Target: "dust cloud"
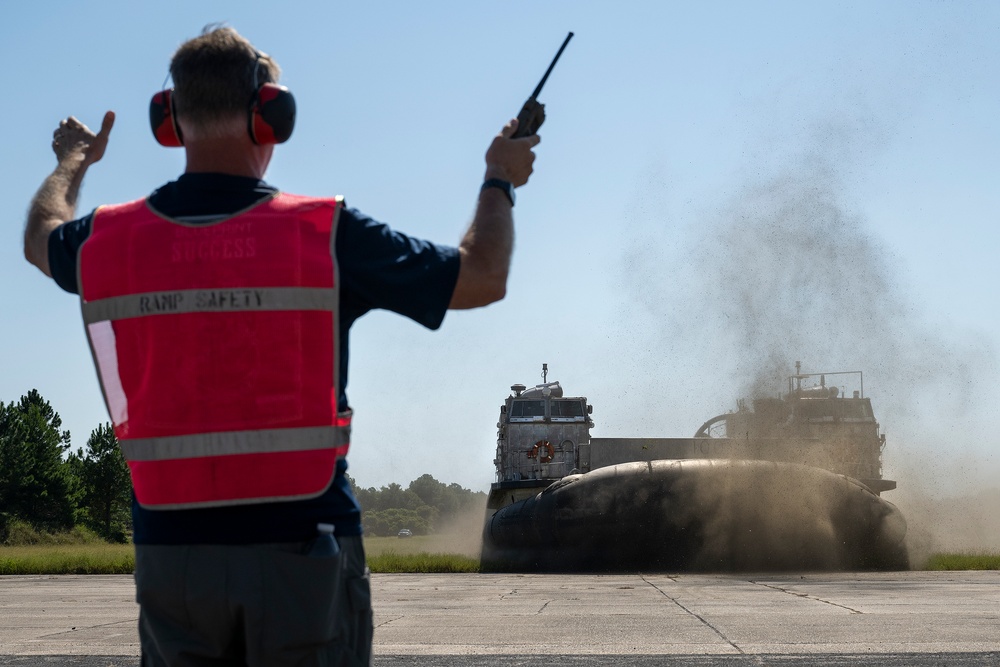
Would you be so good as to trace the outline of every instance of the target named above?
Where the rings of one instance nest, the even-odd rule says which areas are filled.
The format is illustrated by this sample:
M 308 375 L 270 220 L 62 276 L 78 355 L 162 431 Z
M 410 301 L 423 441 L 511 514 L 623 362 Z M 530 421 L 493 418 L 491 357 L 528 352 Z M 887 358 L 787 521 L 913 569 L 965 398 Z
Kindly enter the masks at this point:
M 864 127 L 853 133 L 840 126 L 831 131 L 816 130 L 812 145 L 770 173 L 757 173 L 729 192 L 722 204 L 694 215 L 687 233 L 669 237 L 640 229 L 633 247 L 626 252 L 627 284 L 634 300 L 647 310 L 659 337 L 653 348 L 692 351 L 699 374 L 713 373 L 720 385 L 735 379 L 738 390 L 729 400 L 777 395 L 786 388 L 796 360 L 803 360 L 803 371 L 864 371 L 865 391 L 889 440 L 884 455 L 885 477 L 898 480 L 898 489 L 882 496 L 899 506 L 909 523 L 909 539 L 918 566 L 921 554 L 943 550 L 1000 550 L 1000 490 L 992 477 L 977 478 L 980 452 L 996 450 L 997 433 L 975 428 L 994 419 L 992 404 L 981 397 L 990 394 L 997 360 L 989 344 L 951 331 L 908 297 L 901 278 L 905 272 L 887 244 L 871 232 L 861 206 L 853 202 L 847 185 L 864 149 Z M 650 237 L 666 239 L 661 247 L 650 246 Z
M 809 570 L 901 569 L 907 567 L 906 558 L 900 556 L 899 547 L 905 532 L 897 512 L 891 512 L 873 496 L 847 480 L 815 467 L 751 461 L 722 461 L 708 468 L 707 475 L 683 477 L 674 491 L 690 499 L 680 510 L 674 520 L 700 521 L 701 542 L 692 561 L 697 569 L 733 569 L 741 571 L 768 570 Z
M 428 538 L 426 550 L 433 553 L 447 553 L 479 558 L 482 544 L 482 532 L 484 520 L 486 513 L 486 496 L 484 495 L 481 501 L 443 522 L 435 530 Z

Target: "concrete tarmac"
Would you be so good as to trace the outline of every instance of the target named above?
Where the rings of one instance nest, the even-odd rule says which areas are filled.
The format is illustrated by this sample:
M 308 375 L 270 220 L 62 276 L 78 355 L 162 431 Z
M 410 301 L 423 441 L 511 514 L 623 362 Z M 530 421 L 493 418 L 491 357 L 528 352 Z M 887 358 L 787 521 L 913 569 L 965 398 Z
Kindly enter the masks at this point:
M 973 572 L 834 573 L 738 575 L 680 574 L 560 575 L 485 574 L 481 575 L 373 574 L 375 665 L 508 666 L 633 665 L 746 666 L 751 665 L 1000 666 L 1000 571 Z M 0 576 L 0 665 L 71 665 L 111 667 L 139 664 L 133 582 L 130 576 Z

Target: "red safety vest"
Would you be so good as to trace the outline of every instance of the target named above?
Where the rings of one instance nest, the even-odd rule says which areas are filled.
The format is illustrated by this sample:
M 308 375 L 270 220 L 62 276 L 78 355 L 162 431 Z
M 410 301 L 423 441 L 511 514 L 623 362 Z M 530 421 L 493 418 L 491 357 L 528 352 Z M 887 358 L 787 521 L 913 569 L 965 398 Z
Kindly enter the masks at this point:
M 190 224 L 161 217 L 143 200 L 96 209 L 90 235 L 79 250 L 78 268 L 83 317 L 108 410 L 131 473 L 139 504 L 150 509 L 175 509 L 305 499 L 323 494 L 334 478 L 338 458 L 347 455 L 351 412 L 338 414 L 338 277 L 334 246 L 342 199 L 314 199 L 282 193 L 230 218 L 212 224 Z

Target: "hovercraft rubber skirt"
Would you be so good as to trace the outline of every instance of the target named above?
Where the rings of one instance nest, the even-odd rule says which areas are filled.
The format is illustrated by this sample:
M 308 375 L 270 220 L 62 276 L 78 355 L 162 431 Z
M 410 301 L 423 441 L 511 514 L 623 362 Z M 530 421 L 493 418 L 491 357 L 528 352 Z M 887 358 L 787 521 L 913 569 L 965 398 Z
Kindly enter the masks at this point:
M 818 468 L 798 464 L 751 460 L 686 459 L 627 463 L 565 477 L 533 497 L 504 507 L 488 518 L 484 529 L 482 563 L 483 571 L 751 571 L 908 569 L 904 540 L 907 525 L 898 509 L 856 480 Z

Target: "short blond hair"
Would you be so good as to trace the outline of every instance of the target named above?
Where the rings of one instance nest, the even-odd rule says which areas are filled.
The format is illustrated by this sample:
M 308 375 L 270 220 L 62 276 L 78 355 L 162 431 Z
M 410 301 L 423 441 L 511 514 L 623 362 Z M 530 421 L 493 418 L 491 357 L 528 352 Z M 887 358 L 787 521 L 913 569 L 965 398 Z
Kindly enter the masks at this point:
M 281 69 L 271 57 L 260 52 L 244 37 L 229 26 L 209 25 L 204 28 L 201 35 L 183 43 L 172 56 L 170 67 L 170 73 L 174 83 L 174 104 L 178 119 L 203 131 L 210 132 L 232 126 L 237 118 L 245 127 L 246 115 L 256 91 L 255 87 L 270 82 L 277 83 Z

